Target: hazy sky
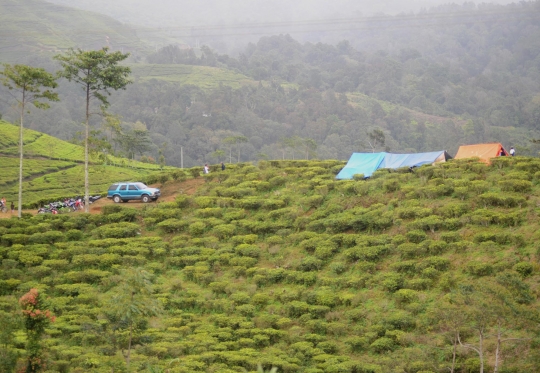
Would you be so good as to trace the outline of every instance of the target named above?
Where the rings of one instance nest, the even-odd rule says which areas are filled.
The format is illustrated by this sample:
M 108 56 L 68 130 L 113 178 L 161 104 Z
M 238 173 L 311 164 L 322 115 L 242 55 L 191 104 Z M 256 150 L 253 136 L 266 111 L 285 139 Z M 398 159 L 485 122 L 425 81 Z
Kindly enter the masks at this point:
M 263 36 L 282 34 L 289 34 L 301 42 L 324 42 L 333 44 L 348 37 L 347 30 L 352 29 L 381 28 L 386 26 L 371 21 L 366 25 L 360 24 L 361 18 L 384 14 L 389 15 L 419 13 L 444 4 L 453 4 L 447 0 L 257 0 L 183 0 L 45 0 L 50 2 L 83 9 L 105 14 L 130 25 L 148 28 L 138 34 L 141 38 L 158 48 L 170 44 L 182 43 L 194 46 L 206 44 L 219 51 L 233 54 L 243 49 L 248 42 L 256 42 Z M 512 0 L 488 0 L 486 1 L 466 2 L 468 8 L 474 8 L 475 4 L 486 3 L 502 5 L 512 3 Z M 451 5 L 446 11 L 454 11 Z M 454 4 L 465 4 L 461 1 Z M 461 7 L 456 11 L 462 11 Z
M 443 4 L 452 3 L 446 0 L 298 0 L 294 1 L 286 0 L 199 0 L 195 1 L 157 0 L 47 0 L 51 2 L 76 7 L 101 13 L 111 16 L 123 22 L 152 27 L 196 26 L 203 26 L 215 24 L 223 24 L 257 22 L 304 21 L 309 21 L 321 19 L 366 16 L 383 13 L 392 14 L 416 12 Z M 512 3 L 512 0 L 487 0 L 485 1 L 470 1 L 466 3 L 488 3 L 505 4 Z M 453 3 L 462 4 L 465 1 L 454 1 Z

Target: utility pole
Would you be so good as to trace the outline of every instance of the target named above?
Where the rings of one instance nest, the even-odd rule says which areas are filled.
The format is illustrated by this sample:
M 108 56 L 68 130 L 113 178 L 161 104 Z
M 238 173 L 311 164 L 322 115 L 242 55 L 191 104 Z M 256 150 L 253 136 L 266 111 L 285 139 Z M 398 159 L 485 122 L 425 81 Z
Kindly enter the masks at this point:
M 184 168 L 183 161 L 183 147 L 181 147 L 181 166 L 182 170 Z

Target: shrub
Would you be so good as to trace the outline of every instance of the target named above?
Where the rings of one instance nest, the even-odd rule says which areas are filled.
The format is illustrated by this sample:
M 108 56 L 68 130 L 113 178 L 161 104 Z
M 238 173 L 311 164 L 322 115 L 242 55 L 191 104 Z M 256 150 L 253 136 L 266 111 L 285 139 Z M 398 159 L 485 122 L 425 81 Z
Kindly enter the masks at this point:
M 140 228 L 138 224 L 134 223 L 123 222 L 121 223 L 115 223 L 102 226 L 95 229 L 92 232 L 93 235 L 98 238 L 117 238 L 134 237 L 138 234 Z
M 461 236 L 459 233 L 453 232 L 443 232 L 440 237 L 444 242 L 449 243 L 458 242 L 462 240 Z
M 419 297 L 417 292 L 415 290 L 407 289 L 400 289 L 394 293 L 394 295 L 398 303 L 402 304 L 406 304 L 418 301 Z
M 356 353 L 361 352 L 365 350 L 369 347 L 370 343 L 368 338 L 364 336 L 362 337 L 358 336 L 354 336 L 349 338 L 344 341 L 345 343 L 349 348 L 351 352 Z
M 432 255 L 435 255 L 443 253 L 447 249 L 448 245 L 445 241 L 427 241 L 423 244 L 426 244 L 428 253 Z
M 74 229 L 69 229 L 65 234 L 66 240 L 69 241 L 78 241 L 82 239 L 83 238 L 83 234 L 80 230 Z
M 332 341 L 324 341 L 326 342 L 321 342 L 317 344 L 317 348 L 321 349 L 322 350 L 326 353 L 329 354 L 334 354 L 338 352 L 339 349 L 338 344 Z
M 306 209 L 319 207 L 324 199 L 324 197 L 320 195 L 314 195 L 309 197 L 305 197 L 299 200 L 299 204 L 305 208 L 307 208 Z
M 426 252 L 426 249 L 424 247 L 417 244 L 411 243 L 406 243 L 399 245 L 397 249 L 403 259 L 411 259 L 423 256 Z
M 443 221 L 439 216 L 435 215 L 432 215 L 427 217 L 419 219 L 411 223 L 410 224 L 411 227 L 415 229 L 429 230 L 433 233 L 438 229 L 442 227 L 444 222 Z
M 242 256 L 246 257 L 257 258 L 260 256 L 261 249 L 257 246 L 248 244 L 240 244 L 235 248 L 235 252 Z
M 439 208 L 439 210 L 440 214 L 445 217 L 450 218 L 458 218 L 469 211 L 470 210 L 470 206 L 468 204 L 464 203 L 449 203 Z
M 35 233 L 29 237 L 28 241 L 29 243 L 38 244 L 52 244 L 56 242 L 64 240 L 64 235 L 62 232 L 56 231 L 47 231 L 49 232 L 41 233 Z
M 382 279 L 381 284 L 383 288 L 390 292 L 395 292 L 401 288 L 402 288 L 403 284 L 403 278 L 400 274 L 396 273 L 388 272 L 383 275 Z
M 390 338 L 386 337 L 383 337 L 376 340 L 370 345 L 370 349 L 374 352 L 379 354 L 382 353 L 392 351 L 397 347 L 394 341 Z
M 310 306 L 305 302 L 297 301 L 291 301 L 287 306 L 289 316 L 292 317 L 297 318 L 304 314 L 308 313 L 309 311 Z
M 425 232 L 420 230 L 415 230 L 407 232 L 406 236 L 409 241 L 413 243 L 419 243 L 427 239 L 427 236 Z
M 469 263 L 466 268 L 467 272 L 473 275 L 478 277 L 491 275 L 493 272 L 493 267 L 491 264 L 487 263 L 477 262 L 476 263 L 472 262 L 474 263 Z
M 322 268 L 323 264 L 323 261 L 315 257 L 307 256 L 303 258 L 298 266 L 298 269 L 305 272 L 312 271 L 316 271 Z
M 190 234 L 194 236 L 199 236 L 203 234 L 206 229 L 206 225 L 204 222 L 200 221 L 196 221 L 189 225 L 188 229 Z
M 399 311 L 392 314 L 385 320 L 387 325 L 388 325 L 388 329 L 395 329 L 405 331 L 409 331 L 415 328 L 416 324 L 415 319 L 409 314 L 403 311 Z
M 175 197 L 175 202 L 178 208 L 184 208 L 188 207 L 191 201 L 189 197 L 185 195 L 181 194 L 180 194 Z
M 257 197 L 247 197 L 245 198 L 239 199 L 239 200 L 235 202 L 235 206 L 241 208 L 250 210 L 254 210 L 258 209 L 262 206 L 265 201 L 264 200 Z
M 498 183 L 501 188 L 501 190 L 506 191 L 522 193 L 526 192 L 530 192 L 532 189 L 532 184 L 530 181 L 526 180 L 513 180 L 509 179 L 511 180 L 503 180 Z
M 530 262 L 517 262 L 513 267 L 513 269 L 517 272 L 523 277 L 528 277 L 532 275 L 534 267 L 533 266 Z
M 488 192 L 490 193 L 485 193 L 479 196 L 480 201 L 486 206 L 491 206 L 512 207 L 521 206 L 527 203 L 524 197 L 517 195 L 511 195 L 500 193 L 492 192 Z
M 172 219 L 168 219 L 161 222 L 156 225 L 158 228 L 162 230 L 166 233 L 176 233 L 182 231 L 187 227 L 189 223 L 185 220 L 175 219 L 177 218 L 170 218 Z
M 415 260 L 407 260 L 409 261 L 405 261 L 395 262 L 391 264 L 391 269 L 397 272 L 403 273 L 414 274 L 416 271 L 416 267 L 417 261 Z
M 446 258 L 435 256 L 431 256 L 433 257 L 428 258 L 421 263 L 419 267 L 420 269 L 425 268 L 431 267 L 436 269 L 440 271 L 445 271 L 449 269 L 450 267 L 450 260 Z
M 21 252 L 18 259 L 19 262 L 27 266 L 34 266 L 38 265 L 42 263 L 43 259 L 41 256 L 36 255 L 32 253 L 25 252 Z
M 3 234 L 1 238 L 2 244 L 9 246 L 16 244 L 25 244 L 28 242 L 29 236 L 24 234 Z
M 273 199 L 268 199 L 263 202 L 262 207 L 269 210 L 276 210 L 282 208 L 286 205 L 284 201 L 283 200 Z

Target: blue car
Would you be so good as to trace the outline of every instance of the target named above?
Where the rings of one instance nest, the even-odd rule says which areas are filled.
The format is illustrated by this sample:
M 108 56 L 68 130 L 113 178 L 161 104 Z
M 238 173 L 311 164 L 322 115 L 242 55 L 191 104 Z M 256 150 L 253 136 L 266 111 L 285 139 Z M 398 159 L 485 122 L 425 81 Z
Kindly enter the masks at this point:
M 120 182 L 111 185 L 108 190 L 107 198 L 111 199 L 116 203 L 123 202 L 127 202 L 130 200 L 140 200 L 145 203 L 152 201 L 156 201 L 161 194 L 160 189 L 148 187 L 144 183 L 140 182 Z

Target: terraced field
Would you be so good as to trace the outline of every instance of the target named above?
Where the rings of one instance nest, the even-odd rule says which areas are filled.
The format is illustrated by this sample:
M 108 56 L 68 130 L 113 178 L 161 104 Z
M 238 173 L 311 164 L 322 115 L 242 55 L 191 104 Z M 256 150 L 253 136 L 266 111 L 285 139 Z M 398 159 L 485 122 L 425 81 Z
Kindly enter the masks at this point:
M 23 167 L 23 204 L 25 208 L 33 207 L 46 201 L 83 194 L 84 190 L 84 150 L 81 146 L 69 143 L 39 132 L 31 130 L 24 130 L 25 156 Z M 103 194 L 111 183 L 121 180 L 144 180 L 153 174 L 159 173 L 161 169 L 158 165 L 139 162 L 112 156 L 108 156 L 106 165 L 98 156 L 91 157 L 90 176 L 91 183 L 90 192 L 94 194 Z M 9 201 L 17 201 L 18 189 L 19 166 L 18 151 L 18 127 L 0 120 L 0 193 Z M 168 166 L 169 170 L 175 169 Z
M 183 84 L 190 84 L 195 85 L 204 89 L 215 88 L 221 84 L 234 88 L 238 88 L 243 85 L 252 84 L 257 84 L 253 80 L 241 74 L 226 69 L 204 66 L 198 66 L 174 64 L 169 65 L 161 64 L 130 64 L 129 66 L 132 70 L 132 74 L 137 80 L 142 81 L 153 79 L 163 80 Z
M 258 362 L 268 371 L 274 365 L 279 372 L 324 373 L 425 373 L 494 371 L 535 373 L 540 359 L 539 336 L 540 252 L 538 245 L 540 226 L 540 161 L 534 158 L 500 157 L 489 166 L 472 159 L 396 171 L 378 170 L 370 180 L 334 180 L 344 163 L 337 161 L 277 161 L 232 165 L 223 172 L 213 168 L 194 194 L 178 194 L 175 200 L 134 209 L 128 205 L 105 205 L 101 215 L 43 216 L 0 220 L 0 253 L 3 269 L 0 273 L 0 318 L 4 321 L 8 343 L 0 347 L 3 356 L 15 356 L 12 370 L 25 364 L 26 344 L 17 299 L 33 288 L 49 298 L 46 307 L 58 318 L 47 326 L 42 344 L 51 372 L 103 372 L 128 370 L 127 353 L 131 334 L 129 372 L 256 372 Z M 145 314 L 127 313 L 131 303 L 121 296 L 129 288 L 132 300 Z M 460 346 L 457 339 L 481 352 Z

